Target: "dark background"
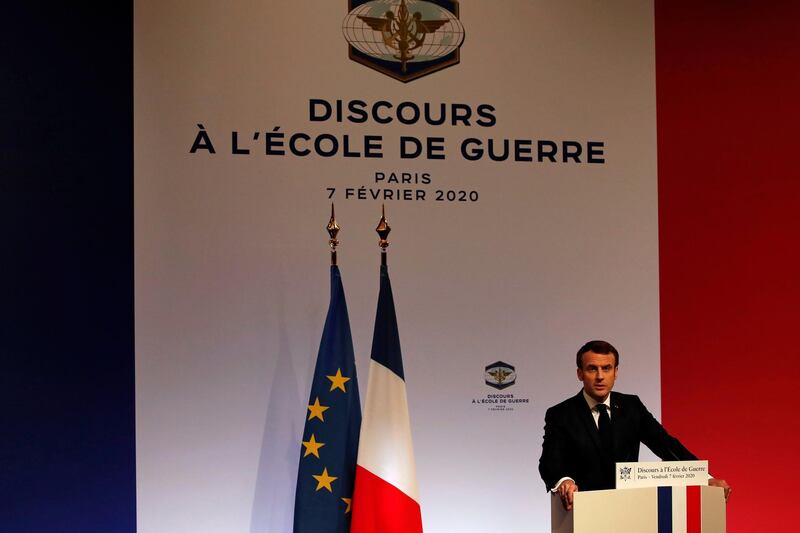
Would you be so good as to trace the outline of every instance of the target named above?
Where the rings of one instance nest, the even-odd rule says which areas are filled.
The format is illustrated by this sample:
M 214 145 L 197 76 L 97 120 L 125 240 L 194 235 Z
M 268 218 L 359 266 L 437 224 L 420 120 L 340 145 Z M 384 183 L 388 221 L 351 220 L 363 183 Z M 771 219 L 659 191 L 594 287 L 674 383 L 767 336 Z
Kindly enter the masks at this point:
M 0 289 L 0 532 L 135 532 L 134 336 L 133 323 L 133 231 L 132 4 L 124 1 L 103 4 L 59 3 L 41 4 L 20 2 L 4 5 L 0 33 L 0 132 L 0 222 L 3 250 Z

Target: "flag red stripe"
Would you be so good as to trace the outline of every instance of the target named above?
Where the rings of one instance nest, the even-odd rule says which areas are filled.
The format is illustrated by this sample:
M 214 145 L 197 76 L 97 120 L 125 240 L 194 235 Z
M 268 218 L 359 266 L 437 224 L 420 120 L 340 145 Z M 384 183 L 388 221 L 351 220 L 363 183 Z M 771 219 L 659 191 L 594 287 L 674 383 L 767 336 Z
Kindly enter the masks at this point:
M 700 486 L 687 486 L 687 491 L 686 510 L 687 524 L 686 533 L 701 533 L 701 507 Z
M 389 483 L 360 466 L 356 466 L 356 481 L 353 499 L 351 533 L 422 533 L 421 511 L 418 503 L 407 495 Z

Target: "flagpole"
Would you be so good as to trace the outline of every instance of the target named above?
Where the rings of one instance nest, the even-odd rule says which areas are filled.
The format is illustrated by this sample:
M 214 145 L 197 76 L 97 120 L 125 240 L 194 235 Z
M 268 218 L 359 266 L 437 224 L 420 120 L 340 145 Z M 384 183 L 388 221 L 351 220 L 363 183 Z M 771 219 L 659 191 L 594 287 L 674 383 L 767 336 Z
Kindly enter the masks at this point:
M 334 205 L 332 202 L 331 207 L 331 216 L 326 228 L 330 238 L 328 242 L 331 249 L 331 266 L 337 266 L 337 251 L 336 249 L 339 244 L 337 238 L 340 228 L 335 219 L 335 214 Z
M 376 230 L 379 236 L 379 246 L 381 249 L 381 266 L 387 266 L 387 249 L 389 245 L 389 241 L 387 239 L 391 229 L 385 217 L 385 205 L 382 203 L 382 215 Z

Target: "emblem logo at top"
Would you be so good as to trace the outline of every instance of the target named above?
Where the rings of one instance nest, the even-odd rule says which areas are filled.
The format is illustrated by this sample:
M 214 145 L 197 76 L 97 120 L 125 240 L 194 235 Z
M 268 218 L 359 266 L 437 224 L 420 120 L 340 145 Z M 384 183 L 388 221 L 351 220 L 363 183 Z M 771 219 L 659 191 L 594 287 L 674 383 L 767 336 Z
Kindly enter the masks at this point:
M 456 64 L 460 61 L 460 47 L 463 42 L 465 33 L 458 16 L 458 1 L 448 0 L 349 0 L 349 12 L 342 24 L 343 34 L 349 45 L 349 57 L 353 60 L 403 82 L 408 82 Z

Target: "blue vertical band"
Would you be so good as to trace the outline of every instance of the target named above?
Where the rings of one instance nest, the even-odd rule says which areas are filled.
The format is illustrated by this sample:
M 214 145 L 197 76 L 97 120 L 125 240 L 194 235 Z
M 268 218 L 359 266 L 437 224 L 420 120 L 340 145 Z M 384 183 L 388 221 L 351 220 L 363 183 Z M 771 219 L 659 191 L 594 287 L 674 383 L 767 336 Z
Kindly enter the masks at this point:
M 384 264 L 380 268 L 380 285 L 373 340 L 371 358 L 393 372 L 403 380 L 404 374 L 398 329 L 390 279 L 388 273 L 388 268 Z
M 658 533 L 672 533 L 672 487 L 658 487 Z

